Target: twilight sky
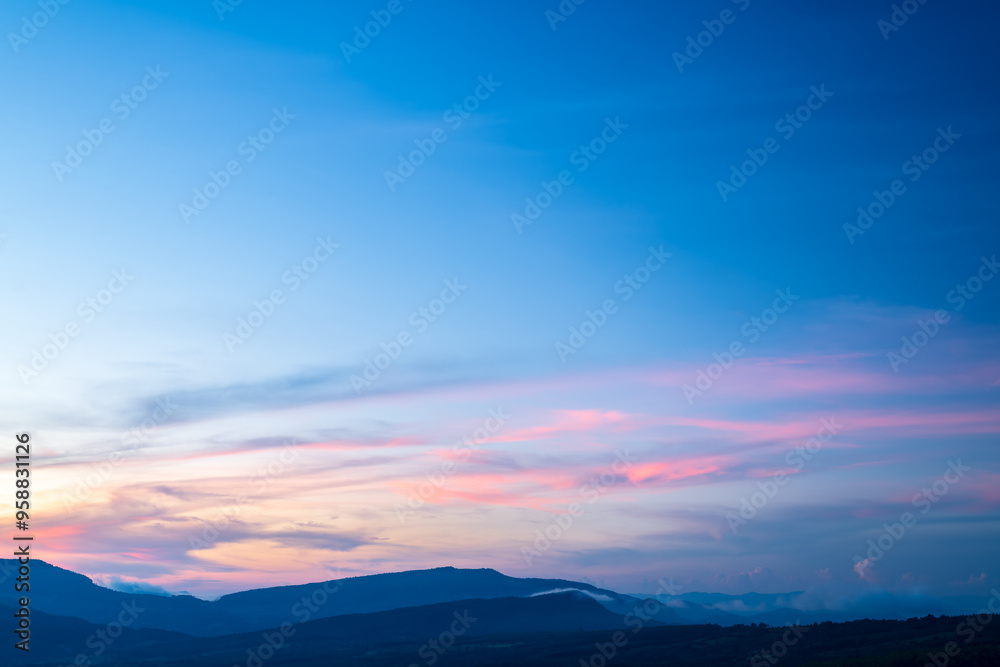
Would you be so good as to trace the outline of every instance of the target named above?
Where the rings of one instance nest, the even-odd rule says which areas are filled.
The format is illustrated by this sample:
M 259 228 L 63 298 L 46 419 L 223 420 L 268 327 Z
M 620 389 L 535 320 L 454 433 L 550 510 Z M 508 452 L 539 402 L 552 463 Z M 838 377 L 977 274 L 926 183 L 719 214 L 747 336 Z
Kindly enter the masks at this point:
M 1000 358 L 1000 238 L 996 223 L 997 7 L 976 2 L 928 2 L 892 23 L 893 3 L 689 2 L 426 1 L 298 3 L 173 0 L 68 2 L 20 0 L 3 5 L 0 282 L 3 311 L 0 433 L 31 432 L 39 557 L 116 585 L 135 580 L 208 597 L 245 588 L 445 565 L 494 568 L 517 576 L 561 576 L 637 592 L 671 576 L 687 590 L 779 592 L 827 585 L 977 596 L 1000 584 Z

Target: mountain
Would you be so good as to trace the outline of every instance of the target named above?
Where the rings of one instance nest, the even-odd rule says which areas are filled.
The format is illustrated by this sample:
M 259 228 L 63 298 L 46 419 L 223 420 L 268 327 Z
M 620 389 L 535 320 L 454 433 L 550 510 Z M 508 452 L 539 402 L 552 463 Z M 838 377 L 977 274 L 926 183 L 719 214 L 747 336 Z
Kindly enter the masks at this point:
M 973 597 L 940 598 L 916 593 L 901 594 L 870 588 L 847 588 L 833 584 L 799 592 L 772 594 L 749 593 L 740 595 L 690 592 L 682 594 L 667 603 L 686 623 L 713 622 L 724 626 L 752 622 L 775 626 L 796 623 L 846 622 L 861 619 L 901 620 L 929 615 L 956 616 L 977 611 L 983 607 L 984 599 Z
M 247 629 L 240 618 L 228 615 L 225 611 L 215 609 L 212 603 L 187 595 L 165 597 L 156 595 L 123 593 L 99 586 L 86 576 L 33 559 L 31 563 L 29 600 L 32 613 L 43 612 L 53 615 L 75 617 L 96 624 L 105 625 L 117 617 L 124 607 L 134 604 L 143 611 L 139 613 L 131 628 L 155 628 L 196 635 L 227 634 Z M 8 581 L 4 581 L 0 586 L 0 606 L 15 607 L 19 595 Z M 0 562 L 0 572 L 9 580 L 9 572 L 17 572 L 17 561 L 3 558 Z
M 725 627 L 745 623 L 746 619 L 708 605 L 698 604 L 682 599 L 674 599 L 665 603 L 665 607 L 673 614 L 679 624 L 699 625 L 704 624 L 716 624 Z
M 120 633 L 117 626 L 108 627 L 108 622 L 98 625 L 73 617 L 52 615 L 32 609 L 30 615 L 31 627 L 30 654 L 13 648 L 14 640 L 4 642 L 0 647 L 0 663 L 6 667 L 21 664 L 35 664 L 46 661 L 63 662 L 70 664 L 81 654 L 91 658 L 109 651 L 113 646 L 116 651 L 133 651 L 138 654 L 155 655 L 162 646 L 194 639 L 194 636 L 155 629 L 139 629 L 123 626 Z M 0 604 L 0 618 L 13 619 L 16 608 Z M 8 629 L 14 628 L 13 621 Z M 112 639 L 109 633 L 117 635 Z
M 1000 623 L 987 622 L 968 639 L 969 619 L 926 616 L 902 621 L 826 622 L 795 628 L 733 623 L 734 619 L 766 618 L 776 625 L 810 616 L 849 613 L 843 610 L 865 604 L 877 614 L 898 613 L 941 601 L 918 596 L 902 597 L 876 591 L 851 596 L 837 589 L 839 610 L 815 611 L 829 590 L 790 594 L 729 596 L 696 593 L 659 600 L 619 594 L 575 581 L 510 578 L 495 571 L 446 568 L 349 578 L 314 584 L 257 589 L 206 602 L 187 595 L 167 596 L 122 593 L 98 586 L 87 577 L 34 560 L 31 575 L 32 652 L 28 658 L 9 644 L 0 647 L 2 667 L 80 665 L 85 666 L 205 667 L 223 665 L 311 667 L 332 664 L 372 667 L 407 665 L 446 667 L 519 665 L 530 667 L 554 664 L 612 664 L 616 667 L 659 665 L 669 655 L 672 665 L 766 664 L 763 652 L 786 641 L 784 664 L 865 665 L 922 664 L 952 641 L 965 638 L 957 664 L 1000 665 Z M 0 562 L 0 614 L 14 622 L 12 560 Z
M 31 571 L 31 609 L 54 615 L 75 617 L 92 623 L 105 624 L 121 612 L 123 605 L 135 604 L 143 610 L 134 621 L 133 628 L 155 628 L 199 636 L 218 636 L 277 627 L 285 621 L 296 623 L 348 614 L 368 613 L 476 598 L 528 597 L 556 590 L 576 591 L 623 615 L 638 603 L 636 599 L 586 584 L 563 580 L 513 578 L 489 569 L 464 570 L 450 567 L 348 578 L 311 584 L 265 588 L 227 595 L 215 601 L 205 601 L 188 595 L 166 596 L 118 592 L 99 586 L 85 576 L 36 560 Z M 12 586 L 0 586 L 0 604 L 15 607 L 16 597 Z M 657 609 L 657 621 L 678 624 L 684 621 L 664 609 Z M 11 559 L 0 562 L 0 572 L 17 567 Z
M 287 629 L 283 647 L 289 653 L 362 651 L 389 644 L 409 644 L 415 656 L 423 647 L 425 653 L 436 653 L 431 642 L 436 640 L 443 645 L 457 639 L 506 634 L 601 631 L 609 632 L 624 627 L 621 617 L 609 611 L 592 598 L 576 591 L 533 597 L 460 600 L 372 613 L 337 616 L 303 623 Z M 260 646 L 269 636 L 275 639 L 277 630 L 186 641 L 164 647 L 158 655 L 163 658 L 182 658 L 189 655 L 200 655 L 226 665 L 245 656 L 248 648 Z M 129 652 L 127 656 L 138 657 L 142 652 Z
M 631 598 L 583 583 L 561 580 L 509 577 L 491 569 L 461 569 L 444 567 L 434 569 L 353 577 L 317 584 L 276 587 L 247 591 L 224 596 L 214 603 L 222 613 L 235 615 L 259 627 L 271 627 L 302 612 L 302 601 L 322 592 L 329 593 L 327 601 L 311 614 L 311 618 L 320 618 L 352 613 L 366 613 L 473 598 L 525 597 L 556 590 L 579 590 L 601 602 L 615 606 L 627 606 Z
M 742 665 L 761 667 L 768 665 L 822 665 L 826 667 L 876 667 L 933 664 L 990 666 L 1000 664 L 1000 616 L 989 617 L 972 640 L 961 641 L 957 659 L 943 652 L 965 619 L 928 617 L 903 621 L 857 621 L 841 624 L 827 623 L 790 629 L 740 625 L 726 628 L 715 625 L 660 626 L 649 624 L 618 629 L 597 627 L 611 621 L 596 601 L 576 593 L 559 593 L 531 598 L 473 600 L 318 620 L 279 630 L 206 638 L 184 638 L 141 646 L 115 642 L 104 655 L 77 654 L 75 664 L 122 667 L 227 667 L 232 664 L 253 667 L 398 667 L 408 665 L 422 667 L 549 667 L 553 665 L 606 665 L 610 667 L 704 667 Z M 35 667 L 65 666 L 72 656 L 68 654 L 58 661 L 34 660 Z
M 24 662 L 24 655 L 7 645 L 0 649 L 3 665 L 58 663 L 70 663 L 80 659 L 83 663 L 134 664 L 153 659 L 184 662 L 195 656 L 212 664 L 231 664 L 245 659 L 248 648 L 260 646 L 269 637 L 277 637 L 287 651 L 349 651 L 362 646 L 408 643 L 418 652 L 423 645 L 433 652 L 430 641 L 450 634 L 445 643 L 460 637 L 506 634 L 601 631 L 609 631 L 625 627 L 621 617 L 606 609 L 590 596 L 576 591 L 529 597 L 461 600 L 364 614 L 351 614 L 298 623 L 288 619 L 283 632 L 281 627 L 260 631 L 205 638 L 158 630 L 134 629 L 128 622 L 120 632 L 114 619 L 107 624 L 97 625 L 80 619 L 32 611 L 31 662 Z M 141 607 L 133 606 L 129 614 L 139 618 L 143 612 Z M 12 618 L 15 609 L 0 607 L 0 613 Z

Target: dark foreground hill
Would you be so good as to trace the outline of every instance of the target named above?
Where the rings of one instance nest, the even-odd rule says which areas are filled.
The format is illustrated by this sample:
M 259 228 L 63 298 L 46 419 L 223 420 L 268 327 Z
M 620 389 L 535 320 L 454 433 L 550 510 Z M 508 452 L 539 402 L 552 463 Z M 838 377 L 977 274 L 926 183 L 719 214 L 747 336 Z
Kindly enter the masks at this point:
M 351 667 L 504 667 L 594 666 L 620 667 L 745 665 L 760 667 L 773 664 L 820 667 L 919 667 L 928 663 L 939 667 L 1000 665 L 1000 617 L 991 617 L 972 635 L 966 618 L 930 617 L 905 621 L 859 621 L 786 628 L 755 626 L 674 626 L 625 624 L 621 617 L 608 619 L 605 609 L 572 593 L 535 598 L 480 600 L 313 621 L 281 630 L 210 638 L 173 637 L 158 644 L 116 643 L 101 655 L 86 654 L 81 666 L 218 667 L 224 666 L 325 667 L 336 664 Z M 25 663 L 47 667 L 70 664 L 68 657 L 55 661 L 41 660 Z M 557 629 L 532 631 L 530 625 L 544 626 L 547 617 Z M 612 623 L 612 628 L 595 629 L 586 625 Z M 582 623 L 582 629 L 571 630 L 564 626 Z
M 556 590 L 579 590 L 589 594 L 609 610 L 623 616 L 645 597 L 625 595 L 583 583 L 565 580 L 510 577 L 490 569 L 458 569 L 451 567 L 346 578 L 309 584 L 265 588 L 230 594 L 212 602 L 185 595 L 166 596 L 115 591 L 98 585 L 85 576 L 36 560 L 31 563 L 31 609 L 54 615 L 76 617 L 99 625 L 108 623 L 127 605 L 135 603 L 144 610 L 131 627 L 166 630 L 199 636 L 219 636 L 276 627 L 286 620 L 297 622 L 357 613 L 368 613 L 473 598 L 527 597 Z M 981 608 L 983 600 L 954 598 L 948 601 L 925 597 L 895 596 L 881 590 L 847 599 L 836 590 L 836 608 L 816 607 L 817 600 L 802 593 L 729 595 L 686 592 L 677 596 L 661 595 L 655 620 L 668 624 L 713 624 L 728 626 L 747 622 L 781 626 L 787 623 L 842 622 L 863 618 L 902 619 L 932 615 L 958 615 Z M 9 582 L 16 574 L 16 564 L 10 559 L 0 559 L 0 605 L 16 605 L 16 594 Z
M 205 638 L 157 630 L 135 629 L 133 621 L 144 611 L 136 606 L 120 613 L 121 624 L 114 621 L 106 625 L 95 625 L 79 619 L 36 612 L 32 614 L 31 664 L 57 663 L 83 665 L 126 665 L 168 661 L 199 664 L 236 664 L 247 661 L 250 654 L 261 653 L 267 658 L 276 646 L 277 652 L 294 660 L 301 653 L 311 656 L 385 645 L 405 645 L 417 648 L 436 639 L 449 645 L 457 638 L 499 634 L 577 631 L 610 631 L 622 626 L 622 617 L 608 610 L 592 598 L 577 591 L 532 597 L 464 600 L 364 614 L 352 614 L 299 623 L 288 618 L 281 626 L 264 631 Z M 18 662 L 25 657 L 4 647 L 0 652 L 4 665 Z M 0 614 L 12 619 L 14 610 L 0 608 Z
M 138 655 L 153 656 L 164 646 L 196 638 L 190 635 L 154 629 L 137 629 L 128 626 L 108 625 L 98 626 L 78 618 L 51 615 L 38 611 L 30 611 L 30 653 L 26 655 L 12 646 L 20 639 L 14 637 L 15 615 L 16 608 L 0 605 L 0 628 L 3 632 L 3 643 L 0 647 L 0 665 L 33 664 L 52 662 L 68 665 L 88 665 L 87 660 L 95 656 L 108 654 L 112 646 L 117 651 L 131 651 Z M 127 623 L 130 611 L 120 610 L 122 620 Z M 82 655 L 81 662 L 74 662 Z
M 981 627 L 966 619 L 927 616 L 903 621 L 810 622 L 807 612 L 781 607 L 787 596 L 746 595 L 736 601 L 770 606 L 775 627 L 790 619 L 803 626 L 800 630 L 753 625 L 733 625 L 735 616 L 701 603 L 706 594 L 690 594 L 693 599 L 644 600 L 572 581 L 512 578 L 491 570 L 438 569 L 376 575 L 247 591 L 209 602 L 185 595 L 163 596 L 119 592 L 96 585 L 89 578 L 39 561 L 32 561 L 30 601 L 32 641 L 30 656 L 14 650 L 15 602 L 11 562 L 0 560 L 0 614 L 10 625 L 0 628 L 8 643 L 0 645 L 0 666 L 34 665 L 198 667 L 352 665 L 366 666 L 509 665 L 694 665 L 800 665 L 1000 665 L 1000 624 L 991 618 Z M 885 599 L 894 614 L 900 608 L 896 600 Z

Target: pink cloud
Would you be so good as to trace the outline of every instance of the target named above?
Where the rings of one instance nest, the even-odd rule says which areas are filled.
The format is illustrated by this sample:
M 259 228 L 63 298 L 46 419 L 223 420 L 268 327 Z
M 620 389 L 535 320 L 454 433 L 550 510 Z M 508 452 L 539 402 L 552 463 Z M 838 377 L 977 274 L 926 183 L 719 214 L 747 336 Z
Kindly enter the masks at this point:
M 857 433 L 868 430 L 892 430 L 894 436 L 922 436 L 931 435 L 1000 433 L 1000 413 L 993 409 L 947 412 L 924 410 L 885 412 L 870 410 L 825 411 L 804 417 L 750 421 L 722 419 L 678 417 L 662 418 L 656 421 L 665 426 L 677 426 L 717 432 L 744 443 L 774 441 L 787 442 L 804 441 L 817 435 L 824 419 L 833 419 L 838 429 L 836 436 L 823 446 L 844 447 L 836 440 L 846 433 Z
M 865 559 L 856 563 L 853 568 L 854 572 L 863 580 L 871 582 L 874 581 L 874 561 L 871 559 Z
M 805 395 L 884 394 L 942 393 L 951 391 L 982 390 L 996 385 L 1000 367 L 998 363 L 984 363 L 954 364 L 944 369 L 931 367 L 921 374 L 918 368 L 908 374 L 893 374 L 883 355 L 848 354 L 842 355 L 744 358 L 739 360 L 707 391 L 706 395 L 735 396 L 754 401 L 768 400 L 780 397 L 800 397 Z M 684 384 L 695 385 L 698 372 L 708 365 L 710 358 L 703 365 L 682 367 L 661 367 L 653 371 L 637 371 L 637 375 L 644 375 L 649 383 L 680 389 Z
M 553 423 L 526 428 L 498 436 L 494 439 L 499 442 L 517 442 L 550 439 L 574 433 L 585 432 L 592 432 L 608 426 L 617 426 L 619 431 L 627 425 L 630 416 L 615 410 L 605 411 L 593 409 L 584 410 L 554 410 L 553 414 L 555 418 Z
M 726 460 L 716 457 L 712 457 L 704 459 L 691 459 L 671 461 L 662 461 L 638 464 L 630 468 L 626 472 L 627 479 L 634 484 L 657 483 L 671 482 L 704 476 L 721 471 L 726 464 Z

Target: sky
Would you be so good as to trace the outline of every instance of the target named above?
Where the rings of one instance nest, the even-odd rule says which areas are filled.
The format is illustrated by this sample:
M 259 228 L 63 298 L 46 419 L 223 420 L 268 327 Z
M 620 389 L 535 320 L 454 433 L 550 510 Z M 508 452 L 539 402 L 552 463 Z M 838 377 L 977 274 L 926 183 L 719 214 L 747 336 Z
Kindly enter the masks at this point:
M 997 151 L 996 6 L 973 2 L 877 3 L 850 1 L 821 6 L 751 0 L 676 3 L 531 0 L 497 3 L 407 0 L 328 3 L 16 0 L 0 7 L 1 45 L 0 298 L 3 307 L 0 433 L 31 433 L 36 556 L 120 587 L 135 583 L 210 597 L 249 588 L 437 566 L 490 567 L 515 576 L 564 577 L 637 593 L 671 577 L 686 591 L 780 592 L 824 586 L 984 597 L 1000 583 L 1000 410 L 1000 301 L 995 164 Z

